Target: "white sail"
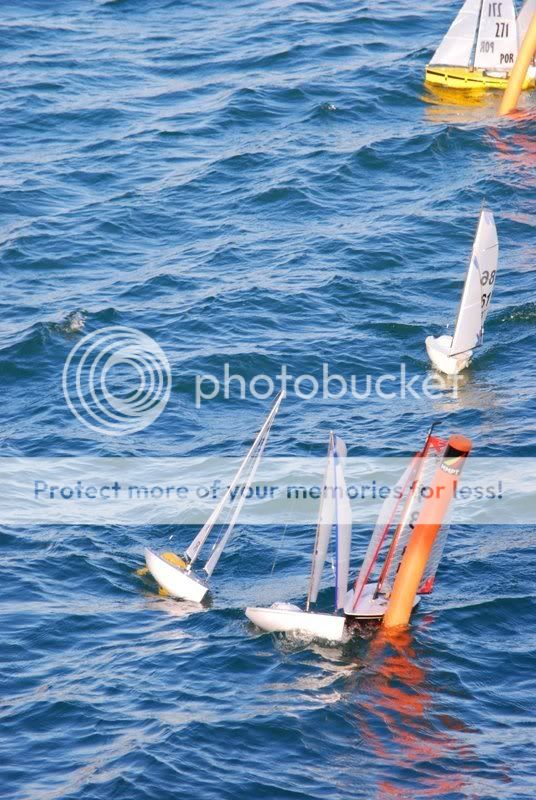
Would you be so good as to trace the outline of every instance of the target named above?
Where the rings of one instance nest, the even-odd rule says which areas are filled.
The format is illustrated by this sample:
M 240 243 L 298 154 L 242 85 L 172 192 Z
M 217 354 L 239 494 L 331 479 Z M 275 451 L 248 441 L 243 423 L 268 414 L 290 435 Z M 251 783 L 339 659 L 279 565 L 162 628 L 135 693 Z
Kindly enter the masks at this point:
M 260 446 L 256 457 L 247 479 L 240 491 L 240 495 L 231 518 L 224 534 L 221 538 L 204 566 L 205 573 L 210 576 L 213 572 L 221 556 L 226 545 L 232 534 L 242 508 L 254 479 L 264 451 L 268 438 L 268 432 L 267 432 Z
M 220 500 L 199 532 L 193 540 L 185 553 L 191 564 L 196 560 L 203 545 L 210 534 L 222 510 L 232 493 L 235 489 L 246 467 L 251 459 L 257 448 L 269 431 L 283 398 L 282 391 L 278 396 L 273 407 L 253 443 L 250 449 L 243 460 L 237 472 Z
M 496 228 L 492 212 L 488 209 L 482 209 L 473 246 L 472 252 L 450 350 L 450 355 L 455 355 L 472 350 L 481 343 L 483 326 L 486 317 L 495 283 L 498 261 L 498 242 Z
M 510 71 L 513 67 L 518 53 L 518 37 L 515 6 L 513 0 L 483 0 L 482 9 L 476 45 L 474 64 L 475 68 L 496 71 Z
M 536 0 L 526 0 L 520 11 L 517 19 L 518 41 L 518 46 L 520 47 L 524 39 L 533 16 L 536 11 Z
M 335 495 L 336 552 L 336 609 L 343 608 L 345 599 L 347 593 L 350 561 L 352 522 L 351 507 L 347 492 L 346 484 L 344 476 L 344 468 L 347 450 L 344 441 L 335 435 L 334 445 Z
M 466 0 L 444 38 L 432 57 L 430 64 L 452 66 L 467 67 L 471 65 L 471 58 L 477 29 L 480 10 L 483 0 Z
M 311 574 L 306 607 L 307 611 L 311 602 L 315 602 L 317 598 L 323 569 L 327 555 L 328 545 L 332 530 L 335 515 L 334 478 L 334 460 L 333 455 L 334 441 L 333 434 L 330 435 L 326 468 L 321 496 L 314 549 L 313 553 Z

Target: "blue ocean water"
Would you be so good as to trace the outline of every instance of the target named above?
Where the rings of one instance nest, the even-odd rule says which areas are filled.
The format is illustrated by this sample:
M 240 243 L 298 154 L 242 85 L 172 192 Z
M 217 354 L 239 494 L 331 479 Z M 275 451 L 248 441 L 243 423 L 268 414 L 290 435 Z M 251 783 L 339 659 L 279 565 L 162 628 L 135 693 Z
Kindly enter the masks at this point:
M 297 373 L 320 374 L 323 361 L 342 375 L 393 372 L 404 362 L 409 376 L 429 374 L 423 340 L 452 322 L 482 199 L 495 212 L 500 240 L 500 270 L 482 351 L 467 374 L 460 394 L 431 401 L 342 398 L 309 402 L 289 395 L 272 433 L 271 454 L 323 454 L 330 427 L 345 435 L 352 455 L 410 454 L 434 418 L 472 437 L 476 452 L 506 459 L 536 454 L 534 346 L 535 96 L 523 97 L 524 114 L 498 123 L 496 94 L 464 107 L 423 89 L 423 67 L 454 15 L 451 3 L 316 1 L 61 0 L 56 3 L 20 0 L 0 9 L 1 205 L 0 371 L 2 456 L 149 455 L 240 455 L 267 410 L 261 401 L 217 398 L 195 409 L 194 380 L 202 372 L 221 374 L 225 361 L 247 377 L 276 374 L 284 363 Z M 145 546 L 182 548 L 193 535 L 190 528 L 0 527 L 2 796 L 35 800 L 137 798 L 381 798 L 533 798 L 536 794 L 533 712 L 536 637 L 533 630 L 536 548 L 533 528 L 462 525 L 453 529 L 434 593 L 405 636 L 392 641 L 372 631 L 339 648 L 272 639 L 249 628 L 242 609 L 265 593 L 281 531 L 245 527 L 223 555 L 211 612 L 186 613 L 182 604 L 159 597 L 153 584 L 136 576 Z M 145 331 L 165 349 L 174 371 L 171 400 L 159 420 L 142 432 L 116 439 L 85 429 L 69 412 L 61 389 L 62 366 L 77 337 L 72 315 L 90 332 L 106 325 L 125 325 Z M 279 558 L 277 580 L 293 582 L 300 601 L 311 548 L 311 529 L 292 529 Z

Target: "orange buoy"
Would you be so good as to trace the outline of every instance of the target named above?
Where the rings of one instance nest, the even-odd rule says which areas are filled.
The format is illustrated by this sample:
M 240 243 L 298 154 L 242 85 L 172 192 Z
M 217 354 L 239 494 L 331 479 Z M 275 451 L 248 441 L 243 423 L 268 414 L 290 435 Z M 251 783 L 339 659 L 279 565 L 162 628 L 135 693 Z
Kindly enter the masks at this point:
M 449 438 L 441 463 L 437 469 L 428 492 L 429 496 L 425 499 L 399 568 L 383 621 L 383 625 L 388 628 L 406 625 L 409 621 L 415 598 L 433 546 L 448 508 L 456 490 L 457 481 L 472 446 L 471 441 L 464 436 L 454 435 Z
M 535 12 L 526 33 L 521 46 L 513 69 L 510 75 L 507 86 L 504 93 L 499 110 L 499 116 L 505 116 L 515 109 L 525 80 L 530 63 L 536 52 L 536 12 Z

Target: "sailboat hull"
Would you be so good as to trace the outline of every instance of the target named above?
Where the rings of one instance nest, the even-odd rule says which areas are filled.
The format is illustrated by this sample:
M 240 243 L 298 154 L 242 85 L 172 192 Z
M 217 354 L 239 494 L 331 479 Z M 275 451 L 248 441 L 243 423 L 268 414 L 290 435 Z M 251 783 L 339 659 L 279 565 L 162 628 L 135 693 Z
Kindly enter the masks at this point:
M 459 373 L 469 365 L 473 354 L 472 350 L 467 352 L 455 355 L 449 355 L 449 351 L 452 343 L 452 336 L 445 335 L 436 338 L 431 336 L 427 337 L 425 341 L 426 349 L 431 362 L 440 371 L 448 375 L 454 375 Z
M 374 598 L 374 595 L 376 587 L 376 583 L 369 583 L 364 588 L 355 609 L 354 606 L 354 591 L 350 590 L 346 595 L 344 607 L 344 612 L 347 617 L 351 617 L 355 619 L 370 620 L 381 620 L 386 612 L 389 600 L 383 595 Z M 419 602 L 420 597 L 416 596 L 414 603 L 414 609 Z
M 173 565 L 169 563 L 152 551 L 147 548 L 145 551 L 145 557 L 147 568 L 157 583 L 173 597 L 187 600 L 195 602 L 201 602 L 208 590 L 208 586 L 203 582 L 192 575 L 189 571 Z
M 334 641 L 342 640 L 344 632 L 345 618 L 340 616 L 302 611 L 298 606 L 282 603 L 276 604 L 269 608 L 255 607 L 248 607 L 245 611 L 246 616 L 258 627 L 268 632 L 302 632 L 323 639 Z
M 502 90 L 506 89 L 509 77 L 509 73 L 499 74 L 494 74 L 483 70 L 460 67 L 438 66 L 428 64 L 425 70 L 425 82 L 429 84 L 468 91 L 483 91 L 487 89 L 495 89 Z M 536 87 L 536 77 L 534 70 L 530 69 L 521 88 L 528 89 Z

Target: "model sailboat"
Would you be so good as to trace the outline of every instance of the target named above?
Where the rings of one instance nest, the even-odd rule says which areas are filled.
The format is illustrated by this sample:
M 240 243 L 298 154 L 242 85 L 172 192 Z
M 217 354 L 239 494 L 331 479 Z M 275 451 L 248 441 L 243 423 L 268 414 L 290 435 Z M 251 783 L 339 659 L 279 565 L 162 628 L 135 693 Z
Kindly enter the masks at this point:
M 205 579 L 193 572 L 193 568 L 202 548 L 218 521 L 229 499 L 234 503 L 230 519 L 221 537 L 214 547 L 203 568 L 208 578 L 211 576 L 233 531 L 255 476 L 267 442 L 271 428 L 283 397 L 283 392 L 277 398 L 273 407 L 234 477 L 217 505 L 182 557 L 172 553 L 157 554 L 147 548 L 145 552 L 147 568 L 160 586 L 171 596 L 200 603 L 210 587 Z
M 422 450 L 415 455 L 401 477 L 392 489 L 382 507 L 353 589 L 348 592 L 345 600 L 344 611 L 347 616 L 363 620 L 379 620 L 384 616 L 396 574 L 416 521 L 423 501 L 423 487 L 426 487 L 445 450 L 447 442 L 433 435 L 431 429 Z M 443 526 L 430 555 L 414 605 L 419 602 L 420 594 L 431 593 L 436 573 L 443 550 L 448 529 Z
M 474 349 L 482 344 L 484 323 L 488 312 L 495 282 L 498 265 L 498 239 L 493 214 L 489 209 L 483 208 L 480 215 L 453 336 L 445 335 L 435 338 L 431 336 L 426 338 L 425 343 L 429 357 L 435 367 L 446 374 L 453 375 L 467 367 L 473 355 Z
M 327 462 L 321 498 L 307 599 L 304 611 L 298 606 L 286 603 L 276 603 L 269 608 L 249 607 L 245 612 L 247 617 L 261 629 L 271 632 L 301 632 L 328 640 L 342 640 L 345 622 L 344 616 L 338 616 L 336 612 L 343 608 L 348 582 L 352 524 L 350 503 L 347 494 L 344 476 L 344 464 L 346 456 L 346 447 L 343 441 L 331 433 L 329 442 Z M 335 615 L 310 611 L 310 605 L 316 602 L 323 570 L 327 555 L 329 541 L 334 527 L 336 538 L 336 558 Z
M 509 74 L 516 61 L 518 50 L 527 30 L 536 7 L 536 0 L 527 0 L 517 18 L 514 0 L 466 0 L 447 33 L 426 67 L 425 81 L 429 83 L 459 89 L 479 90 L 487 88 L 506 89 Z M 522 88 L 529 88 L 536 85 L 536 67 L 531 65 Z

